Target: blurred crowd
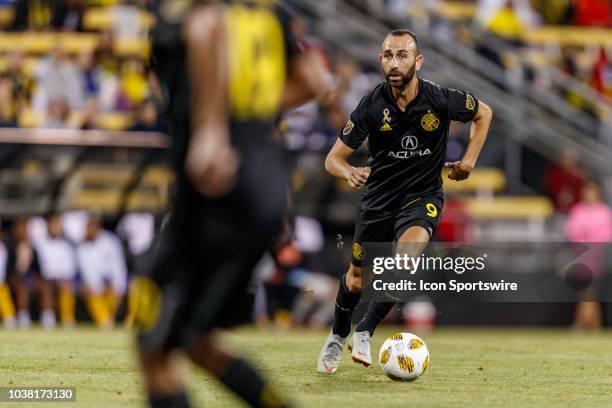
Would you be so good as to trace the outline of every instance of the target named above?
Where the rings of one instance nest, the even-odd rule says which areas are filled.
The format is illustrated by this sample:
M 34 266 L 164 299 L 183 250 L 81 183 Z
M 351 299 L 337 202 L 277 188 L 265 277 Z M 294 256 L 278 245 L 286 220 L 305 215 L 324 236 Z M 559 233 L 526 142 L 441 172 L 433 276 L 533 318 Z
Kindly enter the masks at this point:
M 2 225 L 0 241 L 0 316 L 6 328 L 26 328 L 31 325 L 32 315 L 36 315 L 44 328 L 53 329 L 59 321 L 64 327 L 73 327 L 77 318 L 77 299 L 80 299 L 91 320 L 100 328 L 111 328 L 120 317 L 130 327 L 134 318 L 134 307 L 127 302 L 128 287 L 134 271 L 139 268 L 144 255 L 152 244 L 155 232 L 155 218 L 152 214 L 134 213 L 124 216 L 110 229 L 99 214 L 92 214 L 81 211 L 63 213 L 53 213 L 46 216 L 24 217 L 6 221 Z
M 144 2 L 125 1 L 108 8 L 108 14 L 113 20 L 102 31 L 90 32 L 98 36 L 94 47 L 69 48 L 59 36 L 46 52 L 42 54 L 7 47 L 7 51 L 0 54 L 0 127 L 35 127 L 61 129 L 94 129 L 98 128 L 146 131 L 167 131 L 165 124 L 157 114 L 161 101 L 161 92 L 155 77 L 150 71 L 146 63 L 147 31 L 140 14 Z M 12 7 L 12 19 L 6 28 L 14 32 L 43 33 L 81 33 L 85 31 L 83 20 L 88 2 L 84 0 L 56 1 L 39 1 L 17 0 L 5 6 L 5 10 Z M 126 41 L 143 39 L 142 49 L 129 53 L 117 53 L 117 41 Z
M 567 41 L 562 37 L 570 37 L 569 33 L 559 31 L 559 46 L 546 49 L 531 44 L 523 39 L 523 34 L 528 30 L 544 26 L 573 26 L 583 28 L 612 28 L 612 3 L 607 0 L 566 0 L 556 1 L 534 0 L 478 0 L 475 18 L 476 25 L 519 52 L 524 60 L 531 68 L 527 76 L 540 86 L 550 86 L 547 74 L 537 75 L 540 67 L 555 66 L 565 73 L 591 88 L 604 97 L 612 97 L 612 62 L 609 49 L 602 45 L 598 45 L 594 37 L 592 43 L 586 40 L 583 44 Z M 565 92 L 564 96 L 571 103 L 597 116 L 601 115 L 596 106 L 589 106 L 591 102 L 571 92 Z M 487 46 L 480 45 L 480 50 L 502 65 L 513 64 L 505 56 Z M 584 36 L 588 37 L 589 33 L 584 32 Z
M 560 92 L 567 101 L 599 119 L 610 113 L 602 112 L 597 103 L 572 91 L 571 87 L 562 89 L 551 80 L 550 68 L 554 67 L 607 98 L 612 98 L 612 58 L 608 39 L 610 34 L 604 31 L 599 32 L 575 31 L 571 33 L 563 29 L 612 29 L 612 3 L 607 0 L 402 0 L 346 0 L 355 5 L 395 24 L 411 16 L 417 24 L 429 24 L 441 41 L 449 35 L 473 48 L 497 64 L 512 69 L 518 67 L 525 67 L 525 78 L 538 86 Z M 553 28 L 557 43 L 538 44 L 529 40 L 525 35 L 530 29 Z M 439 12 L 445 4 L 453 5 L 454 17 Z

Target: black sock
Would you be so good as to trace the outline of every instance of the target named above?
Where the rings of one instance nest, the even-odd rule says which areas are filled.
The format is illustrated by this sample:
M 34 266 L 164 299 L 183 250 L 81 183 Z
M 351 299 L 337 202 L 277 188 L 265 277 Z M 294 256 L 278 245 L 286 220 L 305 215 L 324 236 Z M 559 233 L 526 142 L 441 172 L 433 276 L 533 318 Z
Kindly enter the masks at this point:
M 348 291 L 345 280 L 346 274 L 341 277 L 339 288 L 339 290 L 336 298 L 334 320 L 332 330 L 333 334 L 346 338 L 349 334 L 351 330 L 351 319 L 353 311 L 359 302 L 361 296 L 361 292 L 352 293 Z
M 237 357 L 228 365 L 223 374 L 219 375 L 219 380 L 248 404 L 253 407 L 288 407 L 287 403 L 275 392 L 269 387 L 259 373 L 245 361 Z
M 367 312 L 362 320 L 360 321 L 355 330 L 359 332 L 366 331 L 370 332 L 370 336 L 372 336 L 376 328 L 379 324 L 386 316 L 390 310 L 395 306 L 395 302 L 372 302 L 369 306 Z
M 155 395 L 149 395 L 149 403 L 152 408 L 188 408 L 190 407 L 187 396 L 184 390 L 182 390 L 174 394 L 153 396 Z

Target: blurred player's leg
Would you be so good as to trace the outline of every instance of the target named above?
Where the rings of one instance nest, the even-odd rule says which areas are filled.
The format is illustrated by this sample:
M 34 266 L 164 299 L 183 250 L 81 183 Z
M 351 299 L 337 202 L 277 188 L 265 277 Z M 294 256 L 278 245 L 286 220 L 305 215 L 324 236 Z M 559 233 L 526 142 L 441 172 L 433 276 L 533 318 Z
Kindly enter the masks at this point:
M 141 347 L 139 351 L 139 356 L 141 367 L 144 377 L 150 406 L 154 408 L 187 408 L 190 406 L 188 400 L 180 373 L 180 368 L 178 364 L 178 360 L 168 352 L 147 350 Z
M 58 305 L 60 320 L 62 324 L 66 327 L 74 326 L 75 322 L 75 306 L 76 302 L 75 298 L 74 289 L 72 283 L 68 281 L 60 281 L 58 285 Z
M 245 360 L 229 353 L 221 349 L 215 340 L 214 333 L 202 337 L 195 341 L 189 351 L 191 359 L 210 373 L 252 407 L 283 407 L 287 406 L 279 395 L 271 388 L 260 374 Z
M 36 286 L 38 290 L 41 314 L 40 319 L 41 325 L 46 329 L 53 329 L 56 325 L 56 318 L 53 303 L 53 284 L 49 281 L 39 276 L 36 280 Z
M 14 281 L 13 287 L 14 287 L 16 307 L 17 307 L 17 323 L 20 328 L 26 328 L 31 326 L 31 320 L 29 308 L 29 298 L 30 290 L 24 278 L 17 277 Z
M 2 318 L 3 323 L 6 328 L 11 328 L 15 327 L 16 323 L 15 316 L 15 307 L 11 295 L 9 288 L 6 284 L 0 284 L 0 318 Z
M 95 324 L 97 326 L 101 328 L 107 328 L 112 326 L 111 314 L 108 308 L 105 297 L 102 293 L 98 294 L 91 290 L 86 289 L 85 300 L 86 298 L 86 304 L 91 317 Z
M 115 318 L 121 299 L 120 295 L 109 285 L 105 290 L 103 296 L 112 320 Z
M 139 279 L 132 279 L 129 285 L 127 303 L 127 313 L 124 322 L 125 328 L 131 328 L 134 324 L 136 316 L 138 304 L 139 288 Z

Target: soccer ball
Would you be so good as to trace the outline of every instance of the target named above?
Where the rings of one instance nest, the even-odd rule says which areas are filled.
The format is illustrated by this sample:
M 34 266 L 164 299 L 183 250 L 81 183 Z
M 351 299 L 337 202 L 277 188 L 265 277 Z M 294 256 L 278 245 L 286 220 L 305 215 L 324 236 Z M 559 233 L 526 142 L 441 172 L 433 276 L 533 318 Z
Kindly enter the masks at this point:
M 409 333 L 396 333 L 386 339 L 381 348 L 379 354 L 379 362 L 384 373 L 393 380 L 398 381 L 413 381 L 420 377 L 426 370 L 429 364 L 429 351 L 424 341 L 416 335 Z

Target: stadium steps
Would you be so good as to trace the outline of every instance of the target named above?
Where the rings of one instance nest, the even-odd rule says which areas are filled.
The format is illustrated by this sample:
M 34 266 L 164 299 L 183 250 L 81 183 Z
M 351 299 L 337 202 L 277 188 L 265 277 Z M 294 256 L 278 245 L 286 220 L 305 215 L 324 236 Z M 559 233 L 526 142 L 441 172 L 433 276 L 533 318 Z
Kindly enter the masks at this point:
M 443 170 L 442 175 L 443 183 L 445 192 L 452 193 L 475 193 L 479 196 L 484 197 L 492 197 L 493 194 L 502 192 L 506 186 L 506 178 L 503 172 L 497 168 L 475 168 L 468 179 L 461 182 L 457 182 L 453 181 L 448 178 L 448 170 Z
M 0 53 L 4 53 L 14 51 L 19 51 L 28 54 L 45 54 L 49 52 L 54 48 L 58 46 L 68 54 L 80 54 L 84 52 L 94 52 L 100 41 L 100 35 L 95 33 L 59 33 L 37 32 L 9 33 L 5 31 L 0 37 Z M 150 43 L 148 39 L 117 38 L 114 42 L 114 53 L 118 56 L 136 56 L 145 58 L 149 55 L 151 47 Z
M 125 203 L 128 210 L 133 211 L 138 210 L 159 212 L 164 209 L 167 203 L 171 184 L 174 180 L 174 174 L 168 169 L 161 166 L 151 166 L 144 171 L 133 191 L 128 192 L 127 198 L 125 188 L 135 179 L 135 169 L 130 166 L 85 165 L 72 176 L 66 188 L 61 203 L 62 208 L 71 208 L 88 209 L 106 212 L 115 212 Z
M 116 112 L 103 112 L 97 114 L 94 121 L 94 124 L 96 128 L 104 130 L 123 130 L 129 128 L 134 121 L 132 113 Z M 46 116 L 31 109 L 22 109 L 19 114 L 18 123 L 21 128 L 36 128 L 42 125 Z M 82 120 L 81 112 L 73 111 L 68 118 L 68 122 L 72 127 L 76 128 L 80 127 Z
M 83 26 L 87 29 L 93 31 L 104 31 L 110 29 L 117 20 L 114 7 L 97 7 L 86 10 L 83 18 Z M 149 13 L 145 11 L 139 11 L 140 26 L 146 29 L 150 28 L 155 23 L 155 18 Z

